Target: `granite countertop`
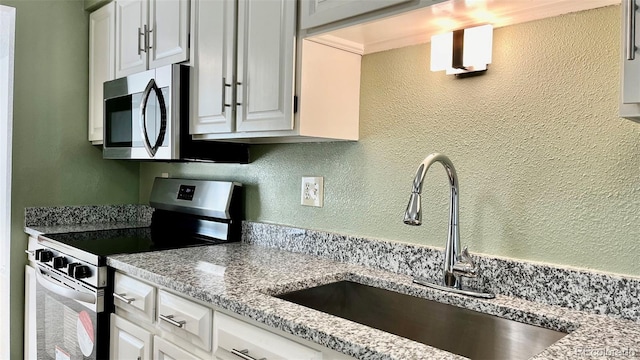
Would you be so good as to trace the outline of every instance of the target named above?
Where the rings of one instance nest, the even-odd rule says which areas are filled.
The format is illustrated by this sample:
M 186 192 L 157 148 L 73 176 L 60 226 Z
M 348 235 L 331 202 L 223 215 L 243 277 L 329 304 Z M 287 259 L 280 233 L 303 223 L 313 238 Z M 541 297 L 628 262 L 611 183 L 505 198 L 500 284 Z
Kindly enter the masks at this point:
M 127 273 L 275 328 L 359 359 L 448 359 L 461 357 L 432 347 L 276 298 L 272 295 L 342 280 L 348 280 L 455 305 L 486 313 L 570 333 L 534 358 L 536 359 L 613 358 L 640 356 L 640 323 L 525 300 L 498 294 L 495 299 L 485 300 L 430 289 L 413 284 L 410 276 L 353 264 L 344 263 L 320 257 L 244 243 L 230 244 L 113 256 L 108 259 L 108 265 Z
M 51 234 L 119 229 L 146 227 L 150 225 L 153 210 L 150 206 L 135 204 L 125 204 L 121 205 L 100 205 L 78 206 L 34 207 L 25 208 L 25 232 L 32 236 L 38 236 L 44 234 Z
M 123 229 L 147 227 L 149 226 L 148 222 L 136 221 L 130 222 L 102 223 L 77 224 L 65 225 L 25 226 L 24 231 L 31 236 L 37 236 L 45 234 L 52 234 L 69 233 L 80 232 L 99 231 L 106 230 Z

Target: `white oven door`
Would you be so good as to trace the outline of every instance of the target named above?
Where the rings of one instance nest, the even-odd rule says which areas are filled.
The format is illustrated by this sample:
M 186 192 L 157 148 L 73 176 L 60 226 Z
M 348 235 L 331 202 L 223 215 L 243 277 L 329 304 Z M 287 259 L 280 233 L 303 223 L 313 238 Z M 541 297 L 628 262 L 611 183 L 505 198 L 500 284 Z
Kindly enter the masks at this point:
M 35 270 L 36 280 L 36 338 L 38 359 L 68 360 L 99 359 L 108 358 L 108 313 L 103 311 L 104 301 L 104 291 L 92 289 L 77 282 L 36 265 Z

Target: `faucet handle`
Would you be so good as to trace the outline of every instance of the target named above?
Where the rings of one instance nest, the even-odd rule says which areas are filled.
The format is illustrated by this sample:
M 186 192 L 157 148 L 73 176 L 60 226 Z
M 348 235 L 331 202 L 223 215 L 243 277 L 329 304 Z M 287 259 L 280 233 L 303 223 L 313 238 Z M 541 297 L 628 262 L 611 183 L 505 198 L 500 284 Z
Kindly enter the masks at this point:
M 468 251 L 468 247 L 465 247 L 462 252 L 459 260 L 457 260 L 453 267 L 453 273 L 457 275 L 473 278 L 477 277 L 478 273 L 477 266 L 470 255 Z

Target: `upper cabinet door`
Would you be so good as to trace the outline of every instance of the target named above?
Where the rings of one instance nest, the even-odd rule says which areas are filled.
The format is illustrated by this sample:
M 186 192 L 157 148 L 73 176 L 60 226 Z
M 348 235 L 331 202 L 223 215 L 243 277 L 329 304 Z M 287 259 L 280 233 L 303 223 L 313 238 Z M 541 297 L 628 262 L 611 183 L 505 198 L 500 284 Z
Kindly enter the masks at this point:
M 145 28 L 147 25 L 147 2 L 142 0 L 120 0 L 116 2 L 116 78 L 123 77 L 138 72 L 147 70 L 147 55 L 145 51 Z
M 238 5 L 238 25 L 237 80 L 236 88 L 237 94 L 237 102 L 236 131 L 293 130 L 293 95 L 295 66 L 296 16 L 296 2 L 288 0 L 239 0 Z
M 235 130 L 234 112 L 235 104 L 233 87 L 234 85 L 236 5 L 235 1 L 225 1 L 193 0 L 192 5 L 192 27 L 191 72 L 191 117 L 190 134 L 227 133 Z
M 334 22 L 383 8 L 402 3 L 412 1 L 410 0 L 318 0 L 301 0 L 301 6 L 300 29 L 306 29 Z
M 113 80 L 115 76 L 115 58 L 113 55 L 115 51 L 115 3 L 109 3 L 90 14 L 89 25 L 89 70 L 89 120 L 88 125 L 89 129 L 88 138 L 93 144 L 98 144 L 102 143 L 103 137 L 103 82 Z
M 620 116 L 640 123 L 640 84 L 638 80 L 640 79 L 640 55 L 638 39 L 640 39 L 640 12 L 637 6 L 637 0 L 622 0 L 622 19 L 621 23 L 622 27 L 622 45 L 621 54 L 622 58 L 621 75 L 621 92 L 619 110 Z
M 188 59 L 189 49 L 189 1 L 185 0 L 149 0 L 149 21 L 148 26 L 149 32 L 148 36 L 149 46 L 149 68 L 155 68 L 184 61 Z

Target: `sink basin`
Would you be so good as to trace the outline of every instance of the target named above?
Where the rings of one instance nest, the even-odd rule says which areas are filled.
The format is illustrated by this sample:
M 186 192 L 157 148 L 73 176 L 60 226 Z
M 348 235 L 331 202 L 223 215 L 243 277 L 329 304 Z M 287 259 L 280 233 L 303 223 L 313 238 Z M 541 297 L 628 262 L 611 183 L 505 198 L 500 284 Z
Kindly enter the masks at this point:
M 278 295 L 276 297 L 416 341 L 437 348 L 473 359 L 527 359 L 537 354 L 567 334 L 482 313 L 382 289 L 347 281 L 342 281 Z

